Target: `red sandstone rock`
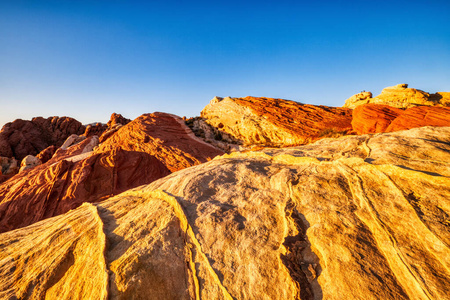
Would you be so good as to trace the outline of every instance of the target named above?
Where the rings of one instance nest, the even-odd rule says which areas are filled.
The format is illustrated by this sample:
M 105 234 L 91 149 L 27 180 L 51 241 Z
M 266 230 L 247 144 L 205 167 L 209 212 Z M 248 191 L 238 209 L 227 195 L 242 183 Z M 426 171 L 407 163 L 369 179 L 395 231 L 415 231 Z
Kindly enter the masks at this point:
M 197 138 L 193 134 L 179 117 L 169 114 L 157 112 L 152 114 L 144 114 L 120 129 L 106 141 L 102 143 L 95 152 L 97 153 L 112 150 L 119 147 L 125 150 L 150 153 L 155 156 L 172 172 L 194 165 L 202 163 L 222 153 L 223 152 Z
M 359 134 L 373 133 L 390 132 L 426 126 L 450 126 L 450 108 L 435 106 L 422 106 L 412 107 L 405 110 L 379 104 L 364 104 L 357 107 L 353 112 L 353 116 L 352 125 L 354 130 Z
M 85 131 L 84 136 L 89 137 L 95 135 L 99 136 L 108 129 L 108 126 L 105 124 L 99 123 L 97 123 L 93 125 L 91 124 L 86 126 L 86 130 Z
M 114 125 L 118 124 L 125 125 L 132 121 L 131 120 L 123 117 L 121 114 L 113 113 L 110 118 L 110 119 L 107 124 L 108 128 L 110 128 L 114 127 Z
M 205 162 L 223 153 L 195 137 L 178 117 L 168 114 L 156 113 L 144 115 L 123 127 L 100 147 L 94 151 L 85 152 L 86 147 L 92 146 L 92 141 L 96 137 L 90 137 L 66 149 L 58 149 L 50 160 L 43 164 L 23 172 L 0 184 L 0 233 L 32 224 L 37 221 L 64 213 L 79 206 L 84 202 L 97 202 L 124 191 L 153 181 L 180 169 Z
M 21 161 L 26 155 L 36 155 L 50 145 L 61 146 L 65 139 L 72 134 L 82 134 L 85 129 L 83 125 L 75 119 L 67 117 L 50 117 L 46 119 L 38 117 L 29 121 L 18 119 L 13 122 L 5 124 L 0 132 L 0 156 L 9 157 L 14 157 Z
M 202 110 L 201 115 L 206 123 L 218 129 L 219 133 L 223 133 L 246 146 L 256 145 L 267 146 L 289 146 L 308 143 L 326 136 L 343 135 L 351 131 L 352 110 L 347 108 L 339 108 L 304 104 L 289 100 L 258 97 L 233 98 L 229 97 L 224 98 L 216 97 Z
M 58 148 L 54 145 L 51 145 L 40 152 L 36 157 L 41 160 L 42 163 L 45 163 L 52 158 L 52 157 Z
M 419 107 L 413 107 L 406 110 L 399 116 L 393 120 L 389 126 L 386 130 L 386 132 L 390 132 L 409 129 L 418 127 L 429 126 L 450 126 L 450 107 L 443 107 L 421 106 Z
M 122 126 L 127 124 L 132 121 L 123 117 L 121 114 L 113 113 L 110 118 L 107 124 L 98 123 L 93 125 L 88 125 L 84 134 L 87 137 L 95 135 L 99 136 L 99 140 L 101 143 L 108 139 L 113 134 Z
M 385 132 L 388 127 L 393 120 L 403 113 L 402 109 L 392 107 L 387 105 L 375 104 L 365 104 L 356 107 L 353 112 L 352 126 L 354 131 L 355 131 L 359 134 L 374 133 L 378 133 Z

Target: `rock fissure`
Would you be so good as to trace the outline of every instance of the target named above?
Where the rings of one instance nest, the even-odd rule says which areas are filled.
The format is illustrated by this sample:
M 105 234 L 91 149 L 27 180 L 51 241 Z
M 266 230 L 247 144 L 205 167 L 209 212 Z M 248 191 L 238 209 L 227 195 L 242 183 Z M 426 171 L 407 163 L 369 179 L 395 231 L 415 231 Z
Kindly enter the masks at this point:
M 304 300 L 321 299 L 321 288 L 317 281 L 320 274 L 320 266 L 318 257 L 311 250 L 311 245 L 308 239 L 306 232 L 308 228 L 305 218 L 299 212 L 295 206 L 295 203 L 289 198 L 286 204 L 284 211 L 287 224 L 287 231 L 282 245 L 283 245 L 286 250 L 285 254 L 281 253 L 280 256 L 283 263 L 288 270 L 292 278 L 298 285 L 298 298 Z M 308 252 L 308 259 L 303 255 Z

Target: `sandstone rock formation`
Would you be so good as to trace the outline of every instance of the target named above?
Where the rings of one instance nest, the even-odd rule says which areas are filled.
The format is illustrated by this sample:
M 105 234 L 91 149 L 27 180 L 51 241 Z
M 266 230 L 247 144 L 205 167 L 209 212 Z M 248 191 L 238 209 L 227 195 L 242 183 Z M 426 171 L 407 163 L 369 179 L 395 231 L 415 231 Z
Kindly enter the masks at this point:
M 22 161 L 20 166 L 19 173 L 24 171 L 35 167 L 41 164 L 43 164 L 42 163 L 39 158 L 36 157 L 31 155 L 27 155 Z
M 40 152 L 36 157 L 43 163 L 45 163 L 52 158 L 58 148 L 54 145 L 51 145 Z
M 413 88 L 408 88 L 408 84 L 398 84 L 398 85 L 386 88 L 382 90 L 381 94 L 373 98 L 372 97 L 372 93 L 368 92 L 363 92 L 355 95 L 346 100 L 344 107 L 353 109 L 360 105 L 369 103 L 376 104 L 383 104 L 398 108 L 408 108 L 422 105 L 429 106 L 433 106 L 437 105 L 444 106 L 450 106 L 450 92 L 440 92 L 432 94 Z
M 36 155 L 50 145 L 61 146 L 64 141 L 72 134 L 82 134 L 85 130 L 84 126 L 75 119 L 67 117 L 50 117 L 46 119 L 41 117 L 37 117 L 29 121 L 18 119 L 13 122 L 5 124 L 0 132 L 0 156 L 7 157 L 14 157 L 21 161 L 26 155 Z
M 389 105 L 371 104 L 365 104 L 359 106 L 354 109 L 352 122 L 353 130 L 360 134 L 373 133 L 390 132 L 408 129 L 425 126 L 450 126 L 450 107 L 424 106 L 412 107 L 404 110 L 388 106 Z
M 4 157 L 0 157 L 0 160 L 1 174 L 6 175 L 10 174 L 14 174 L 18 172 L 19 168 L 19 164 L 17 160 L 13 158 Z
M 122 127 L 108 140 L 94 150 L 98 143 L 98 138 L 93 136 L 71 146 L 59 148 L 48 162 L 23 172 L 0 184 L 0 232 L 6 231 L 29 225 L 41 220 L 64 213 L 79 206 L 84 202 L 97 202 L 137 186 L 149 183 L 174 171 L 208 161 L 223 152 L 202 141 L 193 135 L 181 119 L 173 115 L 156 113 L 142 116 Z
M 222 98 L 216 97 L 201 111 L 201 116 L 206 123 L 218 129 L 218 133 L 225 139 L 224 133 L 233 137 L 230 142 L 237 141 L 245 145 L 284 146 L 303 144 L 313 141 L 328 135 L 342 135 L 351 131 L 351 122 L 352 114 L 351 109 L 309 105 L 287 100 L 280 99 L 249 97 L 241 98 Z
M 112 151 L 119 147 L 124 150 L 130 151 L 150 153 L 163 163 L 171 172 L 202 163 L 220 154 L 224 153 L 194 136 L 181 118 L 171 114 L 156 112 L 155 113 L 142 115 L 125 126 L 121 127 L 117 132 L 101 144 L 95 152 L 98 153 L 108 151 Z
M 401 130 L 409 129 L 417 127 L 428 126 L 450 126 L 450 107 L 431 107 L 422 106 L 418 107 L 414 107 L 407 109 L 401 114 L 393 120 L 385 132 L 391 132 Z
M 86 127 L 85 131 L 83 135 L 87 137 L 94 136 L 94 135 L 101 136 L 101 134 L 107 130 L 108 128 L 106 124 L 98 123 L 94 123 L 96 124 L 90 124 L 86 125 Z
M 131 120 L 123 117 L 121 114 L 113 113 L 112 114 L 110 118 L 110 119 L 107 124 L 108 128 L 113 128 L 116 124 L 125 125 L 131 122 Z
M 112 135 L 114 133 L 122 126 L 128 124 L 131 120 L 123 117 L 121 114 L 113 113 L 110 118 L 107 124 L 98 123 L 94 124 L 87 125 L 85 130 L 84 136 L 88 137 L 91 136 L 96 135 L 100 137 L 100 142 L 102 142 Z
M 450 282 L 450 242 L 448 218 L 450 210 L 450 127 L 424 127 L 400 132 L 326 139 L 304 146 L 227 155 L 201 165 L 183 170 L 145 186 L 131 190 L 100 203 L 86 204 L 63 215 L 0 235 L 0 298 L 11 298 L 157 299 L 447 299 Z
M 356 107 L 353 112 L 352 124 L 353 130 L 359 134 L 374 133 L 378 133 L 385 132 L 393 120 L 403 113 L 403 110 L 386 105 L 376 104 L 364 104 Z

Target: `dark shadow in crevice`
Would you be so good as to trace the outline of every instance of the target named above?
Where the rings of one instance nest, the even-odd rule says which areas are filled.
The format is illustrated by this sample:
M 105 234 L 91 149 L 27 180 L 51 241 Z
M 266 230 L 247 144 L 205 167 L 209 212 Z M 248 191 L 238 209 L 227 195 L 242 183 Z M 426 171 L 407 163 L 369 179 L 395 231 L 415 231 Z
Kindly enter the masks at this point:
M 444 176 L 438 173 L 427 171 L 415 169 L 402 165 L 396 165 L 396 166 L 401 168 L 404 169 L 413 171 L 418 172 L 429 175 L 433 176 L 437 176 L 441 177 Z
M 322 290 L 317 280 L 322 271 L 317 255 L 312 252 L 310 243 L 306 234 L 307 230 L 310 226 L 305 217 L 296 210 L 292 201 L 290 200 L 287 204 L 285 210 L 287 218 L 291 218 L 299 234 L 285 237 L 283 244 L 287 250 L 286 255 L 281 254 L 282 261 L 288 270 L 293 280 L 295 280 L 299 287 L 299 298 L 303 300 L 323 299 L 323 295 Z

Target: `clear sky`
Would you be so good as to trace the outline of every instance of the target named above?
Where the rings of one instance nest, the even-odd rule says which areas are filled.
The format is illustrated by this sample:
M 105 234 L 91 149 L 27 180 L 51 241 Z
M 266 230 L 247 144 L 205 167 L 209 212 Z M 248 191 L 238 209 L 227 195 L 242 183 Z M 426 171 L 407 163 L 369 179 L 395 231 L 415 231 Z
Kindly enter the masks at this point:
M 363 90 L 378 94 L 384 87 L 402 83 L 430 92 L 450 91 L 450 1 L 236 1 L 232 0 L 222 1 L 88 1 L 42 0 L 36 1 L 0 0 L 0 126 L 17 118 L 30 119 L 35 116 L 71 116 L 85 124 L 96 121 L 107 122 L 112 112 L 120 113 L 129 118 L 134 118 L 143 113 L 162 111 L 189 117 L 199 115 L 201 110 L 215 95 L 242 97 L 247 95 L 285 98 L 305 103 L 342 106 L 347 98 Z

